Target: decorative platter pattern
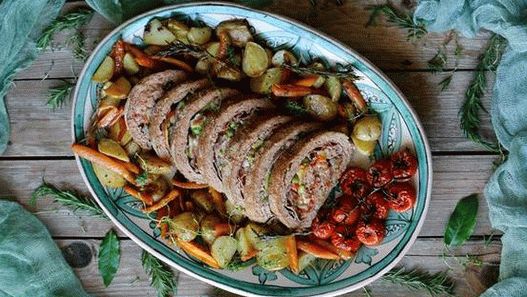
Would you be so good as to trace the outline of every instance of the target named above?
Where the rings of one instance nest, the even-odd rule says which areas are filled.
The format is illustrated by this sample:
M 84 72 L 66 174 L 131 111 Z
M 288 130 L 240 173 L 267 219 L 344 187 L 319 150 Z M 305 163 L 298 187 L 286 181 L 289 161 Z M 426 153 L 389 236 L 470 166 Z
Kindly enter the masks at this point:
M 272 48 L 290 50 L 307 63 L 315 58 L 322 59 L 324 63 L 335 68 L 352 67 L 360 78 L 355 83 L 369 104 L 379 115 L 383 124 L 382 135 L 375 152 L 376 158 L 392 154 L 405 146 L 414 152 L 419 161 L 418 174 L 413 178 L 419 195 L 414 209 L 404 213 L 391 212 L 386 222 L 386 236 L 381 245 L 374 247 L 363 246 L 351 261 L 320 260 L 297 275 L 288 270 L 269 272 L 256 265 L 239 271 L 215 270 L 207 267 L 159 239 L 159 231 L 144 213 L 139 210 L 140 203 L 121 189 L 108 189 L 103 187 L 95 175 L 90 162 L 77 158 L 77 162 L 83 177 L 92 194 L 117 226 L 143 248 L 178 269 L 199 279 L 238 294 L 264 296 L 298 296 L 315 295 L 332 296 L 355 290 L 375 280 L 394 266 L 410 247 L 417 236 L 424 219 L 430 197 L 432 175 L 431 168 L 431 154 L 422 128 L 414 112 L 398 89 L 368 61 L 355 52 L 333 39 L 308 27 L 286 18 L 236 5 L 216 2 L 204 2 L 165 7 L 146 13 L 124 23 L 108 35 L 97 47 L 83 69 L 74 95 L 73 118 L 73 141 L 78 142 L 85 138 L 91 116 L 97 105 L 98 85 L 90 79 L 117 39 L 141 45 L 144 27 L 151 18 L 187 18 L 214 27 L 223 20 L 235 18 L 246 18 L 251 25 L 256 37 Z M 352 163 L 365 165 L 370 161 L 363 157 L 355 157 Z M 329 200 L 341 194 L 338 185 Z

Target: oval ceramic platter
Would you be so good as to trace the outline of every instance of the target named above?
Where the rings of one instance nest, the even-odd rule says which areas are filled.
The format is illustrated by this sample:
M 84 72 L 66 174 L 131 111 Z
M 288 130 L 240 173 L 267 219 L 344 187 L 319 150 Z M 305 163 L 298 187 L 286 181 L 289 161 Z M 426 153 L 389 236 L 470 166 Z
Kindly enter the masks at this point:
M 90 79 L 118 38 L 141 46 L 144 27 L 150 19 L 174 17 L 199 21 L 213 27 L 225 19 L 246 18 L 254 30 L 255 36 L 274 49 L 283 48 L 291 50 L 306 63 L 317 57 L 335 68 L 353 67 L 359 78 L 355 83 L 370 105 L 380 116 L 383 124 L 382 135 L 375 153 L 377 157 L 392 154 L 405 146 L 414 152 L 419 161 L 418 174 L 413 178 L 418 192 L 417 203 L 413 209 L 405 213 L 391 213 L 386 223 L 387 233 L 381 245 L 374 247 L 363 246 L 352 260 L 344 261 L 319 260 L 297 276 L 288 270 L 269 272 L 254 264 L 240 271 L 217 270 L 207 267 L 159 239 L 159 229 L 139 210 L 140 204 L 121 189 L 110 189 L 103 187 L 95 175 L 90 162 L 77 158 L 77 162 L 85 182 L 93 195 L 115 224 L 127 235 L 143 248 L 172 266 L 196 278 L 226 290 L 243 295 L 264 296 L 302 296 L 311 295 L 334 296 L 355 290 L 372 282 L 394 267 L 414 242 L 423 223 L 430 196 L 432 175 L 431 168 L 431 156 L 425 135 L 415 113 L 399 90 L 371 63 L 349 48 L 328 36 L 287 18 L 236 5 L 214 2 L 203 2 L 165 7 L 146 13 L 126 22 L 114 30 L 98 45 L 84 67 L 77 85 L 73 110 L 73 133 L 74 143 L 84 139 L 89 126 L 90 118 L 97 105 L 98 85 Z M 355 157 L 353 163 L 366 166 L 369 160 Z M 331 195 L 340 195 L 338 185 Z

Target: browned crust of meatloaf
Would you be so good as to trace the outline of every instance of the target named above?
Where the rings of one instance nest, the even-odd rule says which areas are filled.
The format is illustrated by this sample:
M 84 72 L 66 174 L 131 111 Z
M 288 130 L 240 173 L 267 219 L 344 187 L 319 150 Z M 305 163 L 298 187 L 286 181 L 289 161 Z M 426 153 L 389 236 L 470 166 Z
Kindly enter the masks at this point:
M 319 131 L 307 136 L 280 156 L 272 170 L 269 187 L 269 201 L 271 210 L 276 217 L 286 226 L 291 229 L 304 229 L 310 227 L 312 222 L 321 206 L 322 206 L 333 187 L 337 184 L 338 180 L 346 168 L 351 159 L 352 153 L 354 148 L 347 135 L 339 132 L 325 131 Z M 315 205 L 305 218 L 301 220 L 292 216 L 287 208 L 287 195 L 291 188 L 291 181 L 298 170 L 301 163 L 306 156 L 312 151 L 325 145 L 330 143 L 335 144 L 340 148 L 339 157 L 334 164 L 335 168 L 328 187 L 322 189 L 325 194 L 320 197 L 316 197 Z
M 220 111 L 211 116 L 207 125 L 204 129 L 203 133 L 199 139 L 198 148 L 196 153 L 197 159 L 197 164 L 198 168 L 208 185 L 220 192 L 225 192 L 221 172 L 216 171 L 215 156 L 215 147 L 221 132 L 225 132 L 225 126 L 229 124 L 236 116 L 243 114 L 251 113 L 254 115 L 245 120 L 251 122 L 256 111 L 276 108 L 269 99 L 255 98 L 243 100 L 230 102 L 228 105 L 223 106 Z
M 150 136 L 148 132 L 148 126 L 154 105 L 163 95 L 167 88 L 186 79 L 187 75 L 183 71 L 175 70 L 168 70 L 155 73 L 144 78 L 135 85 L 130 92 L 125 107 L 124 116 L 127 127 L 135 143 L 144 149 L 151 149 Z
M 260 195 L 260 191 L 264 186 L 267 174 L 271 169 L 275 162 L 283 151 L 287 149 L 301 139 L 301 134 L 306 134 L 312 132 L 321 127 L 321 123 L 298 121 L 287 125 L 287 127 L 273 134 L 266 142 L 255 158 L 256 161 L 251 168 L 250 172 L 247 176 L 245 185 L 243 188 L 244 201 L 246 206 L 246 215 L 250 220 L 263 223 L 268 221 L 273 217 L 268 200 L 262 201 Z
M 158 156 L 166 160 L 171 160 L 169 141 L 162 128 L 163 121 L 165 121 L 173 106 L 199 90 L 209 86 L 211 82 L 207 79 L 199 79 L 201 80 L 192 81 L 183 83 L 171 89 L 160 99 L 157 102 L 153 108 L 149 126 L 149 130 L 152 147 Z
M 190 164 L 186 151 L 188 144 L 188 138 L 191 121 L 193 117 L 211 102 L 217 102 L 221 103 L 223 100 L 231 97 L 240 95 L 240 93 L 236 90 L 228 88 L 214 88 L 202 91 L 196 94 L 190 99 L 190 103 L 185 106 L 179 113 L 180 117 L 173 127 L 173 137 L 171 145 L 171 153 L 174 164 L 178 171 L 184 175 L 189 180 L 198 183 L 206 183 L 201 173 L 196 171 Z
M 245 201 L 242 182 L 239 178 L 240 170 L 242 169 L 243 163 L 248 155 L 254 143 L 261 137 L 265 135 L 270 135 L 275 131 L 293 120 L 293 117 L 282 115 L 276 115 L 268 118 L 260 122 L 255 122 L 255 124 L 247 127 L 247 133 L 240 133 L 240 137 L 234 144 L 230 155 L 231 165 L 228 175 L 224 179 L 224 184 L 228 194 L 228 198 L 236 205 L 246 209 Z

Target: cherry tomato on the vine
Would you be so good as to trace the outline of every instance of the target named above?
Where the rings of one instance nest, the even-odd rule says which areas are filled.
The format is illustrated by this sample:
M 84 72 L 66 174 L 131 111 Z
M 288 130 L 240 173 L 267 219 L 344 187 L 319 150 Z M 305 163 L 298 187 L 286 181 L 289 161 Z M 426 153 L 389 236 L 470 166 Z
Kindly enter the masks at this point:
M 418 165 L 416 157 L 407 149 L 404 149 L 392 155 L 391 158 L 393 173 L 394 178 L 399 179 L 407 179 L 411 177 L 416 174 L 417 170 L 417 165 Z
M 369 182 L 372 186 L 376 188 L 380 188 L 386 185 L 393 180 L 392 164 L 391 160 L 387 159 L 383 159 L 377 161 L 372 164 L 368 170 L 368 174 L 367 177 Z
M 373 219 L 368 222 L 363 221 L 359 223 L 355 232 L 357 237 L 364 245 L 371 246 L 377 245 L 381 243 L 384 238 L 385 232 L 384 220 Z
M 371 190 L 371 186 L 367 178 L 367 173 L 364 169 L 357 167 L 348 168 L 341 178 L 340 183 L 342 191 L 346 194 L 358 199 L 365 197 Z
M 335 233 L 331 237 L 331 243 L 336 247 L 345 251 L 352 252 L 356 252 L 360 248 L 361 244 L 360 240 L 356 236 L 352 230 L 346 226 L 341 225 L 336 227 Z
M 387 189 L 386 193 L 388 196 L 389 207 L 398 212 L 403 212 L 408 210 L 412 208 L 416 201 L 416 193 L 415 189 L 413 185 L 407 182 L 401 183 L 395 183 L 390 185 Z
M 385 196 L 380 190 L 369 195 L 366 199 L 364 203 L 361 208 L 363 213 L 367 216 L 371 216 L 378 219 L 387 219 L 390 207 L 390 206 Z

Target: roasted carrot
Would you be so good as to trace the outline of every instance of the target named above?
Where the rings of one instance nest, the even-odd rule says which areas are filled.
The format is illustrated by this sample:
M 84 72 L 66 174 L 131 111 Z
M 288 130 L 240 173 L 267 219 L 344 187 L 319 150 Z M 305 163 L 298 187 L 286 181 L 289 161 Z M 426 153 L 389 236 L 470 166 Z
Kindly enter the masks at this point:
M 118 77 L 121 73 L 122 72 L 124 63 L 123 63 L 125 52 L 125 45 L 124 41 L 120 39 L 114 45 L 112 49 L 112 51 L 110 55 L 113 59 L 114 61 L 114 73 L 113 77 Z
M 141 66 L 148 68 L 154 68 L 158 65 L 157 61 L 153 59 L 138 48 L 126 42 L 125 46 L 127 51 L 129 51 L 135 59 L 137 63 Z
M 294 85 L 286 84 L 274 84 L 271 89 L 272 89 L 272 93 L 276 96 L 281 97 L 296 97 L 308 95 L 312 93 L 312 89 L 308 87 Z
M 208 185 L 195 183 L 196 182 L 189 182 L 181 181 L 174 179 L 172 179 L 172 184 L 177 187 L 183 189 L 203 189 L 208 187 Z
M 249 260 L 256 256 L 257 252 L 257 250 L 255 249 L 253 249 L 248 252 L 247 253 L 245 256 L 241 256 L 241 260 L 244 261 L 244 262 Z
M 200 245 L 194 242 L 189 242 L 183 241 L 179 239 L 176 239 L 176 242 L 179 247 L 188 254 L 204 263 L 213 268 L 219 269 L 220 267 L 218 263 L 206 249 Z
M 216 55 L 216 58 L 220 60 L 224 59 L 227 56 L 228 50 L 231 44 L 231 40 L 230 37 L 226 31 L 222 31 L 218 36 L 219 40 L 219 46 L 218 51 Z
M 208 190 L 211 195 L 213 203 L 214 204 L 216 209 L 220 214 L 225 216 L 227 214 L 225 206 L 225 202 L 224 202 L 222 194 L 211 187 L 209 187 L 209 190 Z
M 124 167 L 129 171 L 135 174 L 139 174 L 140 170 L 138 166 L 136 164 L 129 162 L 122 162 Z
M 143 193 L 138 190 L 132 186 L 128 185 L 125 185 L 123 188 L 126 193 L 127 193 L 133 197 L 141 201 L 147 205 L 151 205 L 153 204 L 153 200 L 152 196 L 147 193 Z
M 302 239 L 297 239 L 296 241 L 298 249 L 305 252 L 315 256 L 315 257 L 325 259 L 335 260 L 340 258 L 339 255 L 338 255 L 331 251 L 315 243 L 309 242 Z
M 101 153 L 96 150 L 86 146 L 78 144 L 73 144 L 72 149 L 75 154 L 87 160 L 102 166 L 122 176 L 129 182 L 134 185 L 136 184 L 135 177 L 133 173 L 129 171 L 126 164 L 131 164 L 112 158 Z
M 343 80 L 342 85 L 343 89 L 345 93 L 350 99 L 357 109 L 361 112 L 366 112 L 367 110 L 367 106 L 366 102 L 364 98 L 354 83 L 348 80 Z
M 172 189 L 171 191 L 162 198 L 150 206 L 144 208 L 143 211 L 149 213 L 158 210 L 163 207 L 164 207 L 171 201 L 179 197 L 181 193 L 180 192 L 180 191 L 176 189 Z
M 229 224 L 225 223 L 219 223 L 214 226 L 214 228 L 216 237 L 227 235 L 231 234 L 232 230 L 231 226 Z
M 311 239 L 312 242 L 317 244 L 324 248 L 325 248 L 340 256 L 340 258 L 344 259 L 345 260 L 351 259 L 353 257 L 353 253 L 338 248 L 329 242 L 319 239 Z
M 125 107 L 122 106 L 118 107 L 114 107 L 112 108 L 101 117 L 98 122 L 97 125 L 99 128 L 103 128 L 108 127 L 114 124 L 123 116 L 124 112 L 124 108 Z
M 300 86 L 308 87 L 312 87 L 319 78 L 319 76 L 315 75 L 310 75 L 299 79 L 293 82 L 293 85 Z
M 298 274 L 299 270 L 299 263 L 297 247 L 296 239 L 294 235 L 291 235 L 286 238 L 286 247 L 287 253 L 289 257 L 289 266 L 294 273 Z
M 180 60 L 172 57 L 158 56 L 151 56 L 152 59 L 170 64 L 179 68 L 187 72 L 191 73 L 194 71 L 192 67 L 183 61 Z

